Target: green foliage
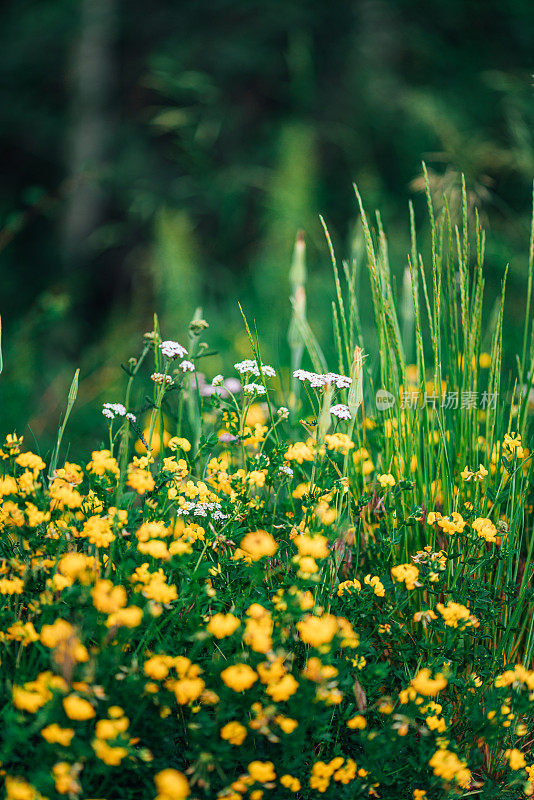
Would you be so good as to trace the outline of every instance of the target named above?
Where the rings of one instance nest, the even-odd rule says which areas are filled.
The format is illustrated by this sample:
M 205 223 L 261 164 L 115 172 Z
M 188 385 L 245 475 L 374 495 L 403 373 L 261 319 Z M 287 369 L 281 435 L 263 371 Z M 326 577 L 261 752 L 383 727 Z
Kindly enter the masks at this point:
M 418 175 L 424 157 L 437 216 L 447 195 L 453 217 L 462 205 L 461 173 L 466 174 L 468 212 L 473 222 L 475 204 L 489 233 L 486 256 L 489 305 L 500 294 L 501 264 L 510 263 L 504 331 L 511 350 L 519 352 L 526 279 L 524 252 L 533 169 L 531 79 L 532 14 L 528 3 L 398 2 L 340 0 L 332 9 L 317 1 L 256 2 L 154 0 L 148 15 L 145 4 L 132 0 L 127 7 L 107 0 L 44 0 L 39 3 L 10 1 L 2 7 L 0 99 L 4 168 L 0 202 L 0 276 L 6 367 L 0 387 L 1 414 L 11 429 L 30 423 L 44 450 L 52 451 L 62 399 L 76 365 L 95 382 L 80 387 L 80 411 L 71 428 L 88 448 L 95 420 L 90 411 L 97 386 L 114 391 L 109 342 L 134 342 L 137 330 L 150 327 L 153 307 L 158 308 L 169 331 L 180 330 L 195 306 L 201 304 L 218 335 L 212 342 L 223 354 L 243 346 L 236 296 L 261 333 L 266 356 L 289 365 L 286 339 L 268 325 L 274 313 L 284 332 L 289 319 L 287 272 L 297 229 L 305 229 L 309 269 L 308 302 L 316 336 L 327 351 L 332 345 L 328 300 L 333 299 L 318 211 L 328 212 L 327 224 L 338 253 L 359 256 L 361 244 L 351 189 L 353 179 L 366 198 L 367 208 L 383 208 L 383 228 L 389 232 L 392 278 L 401 286 L 408 246 L 404 198 L 411 197 L 418 221 L 424 215 L 425 185 Z M 371 328 L 365 306 L 361 325 Z

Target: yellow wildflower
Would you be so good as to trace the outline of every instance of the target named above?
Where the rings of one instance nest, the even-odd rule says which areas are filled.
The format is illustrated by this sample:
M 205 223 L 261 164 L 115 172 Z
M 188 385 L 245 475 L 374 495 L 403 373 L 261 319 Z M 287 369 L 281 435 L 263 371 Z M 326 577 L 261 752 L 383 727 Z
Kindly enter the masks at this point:
M 242 744 L 247 735 L 246 727 L 237 721 L 230 721 L 220 730 L 220 736 L 231 744 L 238 746 Z
M 182 772 L 171 768 L 168 768 L 161 771 L 155 776 L 154 780 L 158 794 L 156 800 L 186 800 L 190 792 L 188 780 Z
M 221 677 L 224 683 L 230 688 L 237 692 L 240 692 L 249 689 L 257 681 L 258 677 L 257 673 L 249 666 L 245 664 L 237 664 L 227 668 L 221 672 Z
M 241 621 L 231 613 L 227 614 L 217 613 L 210 620 L 207 626 L 207 631 L 219 639 L 232 635 L 239 626 Z

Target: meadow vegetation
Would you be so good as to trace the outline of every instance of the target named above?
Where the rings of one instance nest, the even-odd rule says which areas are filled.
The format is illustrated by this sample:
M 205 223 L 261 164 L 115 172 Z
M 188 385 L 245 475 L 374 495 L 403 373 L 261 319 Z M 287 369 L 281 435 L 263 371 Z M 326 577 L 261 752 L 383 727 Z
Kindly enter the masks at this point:
M 446 203 L 437 215 L 428 191 L 429 251 L 420 252 L 412 215 L 411 246 L 401 287 L 394 285 L 381 218 L 369 219 L 357 194 L 364 234 L 369 291 L 362 297 L 355 263 L 332 260 L 336 299 L 331 311 L 336 352 L 323 352 L 306 313 L 305 241 L 297 237 L 291 273 L 290 370 L 263 363 L 253 320 L 242 316 L 251 351 L 228 375 L 210 373 L 209 323 L 197 311 L 187 331 L 160 331 L 158 318 L 124 365 L 125 394 L 104 404 L 100 435 L 108 441 L 77 464 L 65 458 L 69 416 L 76 412 L 76 374 L 55 448 L 48 465 L 26 438 L 7 431 L 0 450 L 0 766 L 5 800 L 208 800 L 331 799 L 438 800 L 467 797 L 511 800 L 534 795 L 534 724 L 533 465 L 530 427 L 534 356 L 531 306 L 533 241 L 528 252 L 529 276 L 523 346 L 503 370 L 504 292 L 492 311 L 484 302 L 484 234 L 476 218 L 470 229 L 465 186 L 458 220 L 452 219 Z M 370 342 L 363 340 L 361 308 L 372 305 L 376 325 Z

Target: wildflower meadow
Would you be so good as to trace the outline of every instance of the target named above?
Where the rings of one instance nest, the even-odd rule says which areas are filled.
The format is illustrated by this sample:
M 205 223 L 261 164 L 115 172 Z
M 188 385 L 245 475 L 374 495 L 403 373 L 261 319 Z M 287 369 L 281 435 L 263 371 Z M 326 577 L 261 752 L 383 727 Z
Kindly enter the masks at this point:
M 260 332 L 249 314 L 242 316 L 250 354 L 224 375 L 212 373 L 209 320 L 197 309 L 187 330 L 161 330 L 157 315 L 152 330 L 139 333 L 139 351 L 118 353 L 117 368 L 124 375 L 124 394 L 106 399 L 92 450 L 74 461 L 69 454 L 69 422 L 75 414 L 79 374 L 74 377 L 53 451 L 45 456 L 30 436 L 3 430 L 0 451 L 0 795 L 8 800 L 350 800 L 363 797 L 387 800 L 517 800 L 534 795 L 534 656 L 532 399 L 534 344 L 531 306 L 534 238 L 524 244 L 529 274 L 523 340 L 519 353 L 504 352 L 506 272 L 503 264 L 501 296 L 491 305 L 484 300 L 484 231 L 467 209 L 465 186 L 457 220 L 445 204 L 438 214 L 428 191 L 428 247 L 421 248 L 411 213 L 411 249 L 402 265 L 389 265 L 387 240 L 379 216 L 368 216 L 357 192 L 368 270 L 363 284 L 353 263 L 337 260 L 325 225 L 336 295 L 332 310 L 335 350 L 323 351 L 306 308 L 306 242 L 297 237 L 287 289 L 293 315 L 287 335 L 290 364 L 264 364 Z M 360 319 L 362 307 L 373 307 L 374 329 L 366 341 Z

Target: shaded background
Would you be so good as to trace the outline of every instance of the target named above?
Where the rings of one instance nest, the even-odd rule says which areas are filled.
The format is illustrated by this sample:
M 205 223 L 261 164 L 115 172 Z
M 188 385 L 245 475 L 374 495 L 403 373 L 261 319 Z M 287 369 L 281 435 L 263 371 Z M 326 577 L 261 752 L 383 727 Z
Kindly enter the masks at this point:
M 506 327 L 510 347 L 516 346 L 524 299 L 534 162 L 534 100 L 533 93 L 534 9 L 530 0 L 448 0 L 339 0 L 330 4 L 308 0 L 128 0 L 4 0 L 0 28 L 0 134 L 3 165 L 0 193 L 0 310 L 3 322 L 4 371 L 0 379 L 0 413 L 4 432 L 14 428 L 36 438 L 43 452 L 51 445 L 75 366 L 81 368 L 80 396 L 68 431 L 84 447 L 105 435 L 97 402 L 121 400 L 125 377 L 118 364 L 138 352 L 142 332 L 151 329 L 153 311 L 159 312 L 165 337 L 185 341 L 185 328 L 198 304 L 211 325 L 206 338 L 220 351 L 207 368 L 210 377 L 249 353 L 236 300 L 256 322 L 266 358 L 287 363 L 288 269 L 297 229 L 305 229 L 309 264 L 308 302 L 315 333 L 327 349 L 332 337 L 329 301 L 333 291 L 328 255 L 317 213 L 325 214 L 339 257 L 350 257 L 359 244 L 352 182 L 357 181 L 368 209 L 381 208 L 395 273 L 401 276 L 408 247 L 408 199 L 413 199 L 418 223 L 426 226 L 420 164 L 426 159 L 437 204 L 445 190 L 457 203 L 459 174 L 463 171 L 488 231 L 487 265 L 490 294 L 497 291 L 506 262 L 511 264 Z

